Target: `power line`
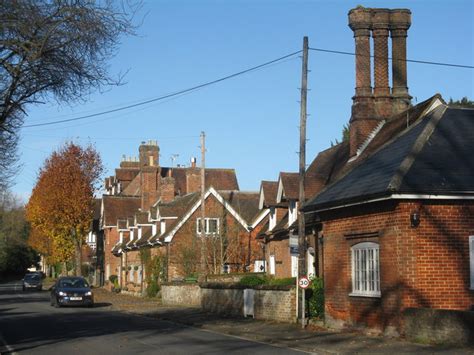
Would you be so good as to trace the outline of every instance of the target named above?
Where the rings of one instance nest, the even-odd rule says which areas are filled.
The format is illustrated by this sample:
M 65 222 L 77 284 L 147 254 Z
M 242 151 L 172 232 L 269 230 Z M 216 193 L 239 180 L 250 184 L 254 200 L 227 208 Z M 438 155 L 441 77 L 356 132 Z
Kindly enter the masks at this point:
M 416 63 L 433 65 L 463 68 L 474 69 L 474 66 L 465 65 L 448 63 L 437 62 L 429 61 L 414 60 L 406 59 L 394 59 L 390 57 L 387 58 L 390 60 L 395 60 L 399 61 L 403 60 L 407 62 L 411 62 Z M 356 54 L 352 52 L 348 52 L 342 51 L 332 50 L 317 48 L 308 48 L 311 50 L 321 52 L 331 53 L 338 54 L 355 56 Z M 370 55 L 371 59 L 376 57 L 374 55 Z M 366 55 L 362 55 L 360 56 L 364 56 Z
M 189 88 L 155 98 L 117 108 L 96 113 L 73 118 L 42 123 L 26 125 L 22 128 L 26 128 L 44 126 L 68 122 L 76 121 L 107 114 L 125 110 L 139 106 L 145 105 L 154 102 L 159 101 L 196 90 L 211 85 L 233 78 L 275 63 L 296 55 L 302 51 L 300 50 L 295 52 L 294 52 L 270 61 L 264 63 L 227 76 L 211 81 Z

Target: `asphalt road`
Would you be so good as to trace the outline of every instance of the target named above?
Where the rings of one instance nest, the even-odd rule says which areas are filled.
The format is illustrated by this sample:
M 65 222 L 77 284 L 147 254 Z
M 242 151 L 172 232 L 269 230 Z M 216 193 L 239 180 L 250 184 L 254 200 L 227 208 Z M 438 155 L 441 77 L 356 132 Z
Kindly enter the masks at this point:
M 98 304 L 93 308 L 66 307 L 57 309 L 49 305 L 49 291 L 35 292 L 22 292 L 20 282 L 0 284 L 0 354 L 14 353 L 35 354 L 137 354 L 211 354 L 215 353 L 301 354 L 299 351 L 246 340 L 226 335 L 150 318 L 112 311 L 104 304 Z

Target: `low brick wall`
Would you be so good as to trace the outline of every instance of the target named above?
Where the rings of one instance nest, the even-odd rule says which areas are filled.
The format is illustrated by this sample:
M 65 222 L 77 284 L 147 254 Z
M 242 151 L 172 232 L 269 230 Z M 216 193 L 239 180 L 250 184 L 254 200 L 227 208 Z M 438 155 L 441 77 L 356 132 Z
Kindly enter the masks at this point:
M 292 323 L 296 321 L 295 288 L 291 286 L 266 286 L 260 285 L 253 288 L 255 290 L 254 301 L 254 313 L 255 319 L 280 321 L 281 322 L 290 322 Z M 207 283 L 201 285 L 201 308 L 206 311 L 237 316 L 244 316 L 244 289 L 249 288 L 245 286 L 233 284 L 217 284 Z
M 201 289 L 197 283 L 167 283 L 161 285 L 161 292 L 162 304 L 166 306 L 201 306 Z
M 443 344 L 470 344 L 474 344 L 474 311 L 466 311 L 444 310 L 422 308 L 410 308 L 405 310 L 403 315 L 404 325 L 404 332 L 406 337 L 411 340 Z

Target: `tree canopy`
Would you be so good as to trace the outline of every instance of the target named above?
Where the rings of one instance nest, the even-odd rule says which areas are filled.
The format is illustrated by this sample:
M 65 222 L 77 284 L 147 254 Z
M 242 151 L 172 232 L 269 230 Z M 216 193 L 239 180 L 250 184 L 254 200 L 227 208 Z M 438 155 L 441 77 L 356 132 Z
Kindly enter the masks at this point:
M 460 100 L 453 100 L 451 97 L 448 103 L 449 105 L 453 107 L 470 108 L 474 108 L 474 101 L 468 99 L 467 97 L 464 97 Z
M 84 148 L 71 142 L 66 144 L 52 154 L 45 162 L 40 171 L 38 179 L 26 208 L 27 217 L 31 224 L 30 244 L 48 258 L 48 262 L 66 262 L 75 259 L 76 274 L 80 274 L 81 262 L 81 250 L 86 234 L 90 230 L 93 217 L 94 205 L 94 194 L 99 190 L 99 184 L 103 169 L 101 159 L 94 147 L 90 146 Z
M 68 103 L 84 99 L 90 92 L 112 84 L 120 84 L 121 77 L 114 78 L 108 74 L 107 66 L 108 60 L 116 54 L 122 35 L 134 33 L 133 16 L 139 8 L 139 3 L 126 2 L 77 0 L 1 0 L 0 5 L 0 183 L 5 184 L 15 171 L 13 164 L 17 159 L 16 153 L 18 129 L 23 123 L 28 105 L 42 103 L 51 99 Z

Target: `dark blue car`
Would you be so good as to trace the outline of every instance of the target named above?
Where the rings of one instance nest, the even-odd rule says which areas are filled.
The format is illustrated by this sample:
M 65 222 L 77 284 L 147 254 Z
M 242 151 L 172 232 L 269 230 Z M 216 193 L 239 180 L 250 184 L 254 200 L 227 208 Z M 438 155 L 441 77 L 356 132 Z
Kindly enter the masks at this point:
M 57 307 L 69 305 L 75 305 L 93 307 L 94 302 L 91 288 L 86 280 L 82 277 L 60 277 L 51 289 L 51 305 Z

